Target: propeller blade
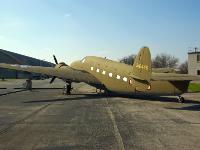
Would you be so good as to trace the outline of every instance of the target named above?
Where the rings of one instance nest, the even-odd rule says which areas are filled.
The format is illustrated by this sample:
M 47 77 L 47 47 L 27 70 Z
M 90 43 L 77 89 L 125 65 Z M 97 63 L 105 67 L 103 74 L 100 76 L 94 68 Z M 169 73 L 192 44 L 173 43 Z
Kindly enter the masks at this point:
M 50 82 L 50 84 L 53 83 L 56 78 L 57 77 L 53 76 Z
M 58 64 L 58 62 L 54 54 L 53 57 L 56 64 Z

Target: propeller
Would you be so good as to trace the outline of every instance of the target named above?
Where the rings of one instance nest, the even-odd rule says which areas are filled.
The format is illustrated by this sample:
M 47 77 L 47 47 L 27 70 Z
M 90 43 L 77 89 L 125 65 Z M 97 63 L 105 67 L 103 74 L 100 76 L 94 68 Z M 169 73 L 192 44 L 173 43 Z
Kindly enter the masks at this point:
M 57 57 L 56 59 L 55 55 L 53 55 L 54 60 L 56 64 L 58 64 Z
M 52 84 L 56 78 L 57 77 L 53 76 L 50 82 L 50 84 Z
M 54 60 L 56 65 L 58 65 L 58 63 L 57 59 L 55 55 L 53 55 Z M 52 84 L 56 78 L 56 76 L 53 76 L 50 82 L 50 84 Z
M 57 59 L 55 55 L 53 55 L 54 60 L 56 65 L 55 64 L 55 68 L 61 68 L 63 66 L 69 66 L 67 65 L 63 62 L 58 63 Z M 56 76 L 53 76 L 50 82 L 50 84 L 53 83 L 56 78 Z

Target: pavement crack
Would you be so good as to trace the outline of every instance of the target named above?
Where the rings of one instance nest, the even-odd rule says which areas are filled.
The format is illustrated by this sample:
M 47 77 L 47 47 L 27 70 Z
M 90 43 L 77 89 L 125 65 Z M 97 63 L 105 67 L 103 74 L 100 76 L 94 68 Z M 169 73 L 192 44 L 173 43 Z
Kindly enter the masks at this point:
M 0 130 L 0 135 L 6 134 L 8 131 L 16 125 L 19 124 L 21 124 L 26 120 L 35 115 L 41 111 L 46 108 L 50 105 L 52 104 L 47 104 L 34 111 L 32 113 L 21 119 L 11 123 L 6 127 L 4 129 Z
M 108 99 L 106 99 L 106 103 L 108 107 L 106 107 L 108 113 L 111 119 L 113 126 L 114 130 L 114 134 L 118 144 L 119 149 L 121 150 L 125 150 L 124 144 L 120 133 L 116 122 L 114 114 L 112 112 L 108 102 Z
M 21 89 L 23 90 L 19 90 L 5 93 L 1 94 L 0 95 L 1 96 L 5 96 L 11 94 L 22 92 L 27 91 L 26 89 Z

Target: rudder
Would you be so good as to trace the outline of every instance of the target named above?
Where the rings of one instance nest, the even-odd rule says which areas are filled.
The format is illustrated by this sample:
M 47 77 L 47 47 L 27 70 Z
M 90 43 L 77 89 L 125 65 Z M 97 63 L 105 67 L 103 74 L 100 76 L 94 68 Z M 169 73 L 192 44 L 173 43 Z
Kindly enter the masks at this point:
M 150 90 L 151 88 L 151 86 L 150 81 L 152 72 L 151 63 L 151 55 L 150 51 L 148 47 L 144 47 L 142 48 L 141 48 L 136 58 L 135 59 L 133 66 L 133 68 L 130 75 L 134 80 L 135 86 L 135 90 L 137 91 L 141 91 Z
M 151 55 L 150 51 L 148 47 L 144 47 L 142 48 L 141 48 L 136 58 L 135 59 L 133 66 L 133 69 L 131 75 L 132 77 L 137 79 L 140 80 L 145 80 L 149 82 L 150 82 L 151 76 Z

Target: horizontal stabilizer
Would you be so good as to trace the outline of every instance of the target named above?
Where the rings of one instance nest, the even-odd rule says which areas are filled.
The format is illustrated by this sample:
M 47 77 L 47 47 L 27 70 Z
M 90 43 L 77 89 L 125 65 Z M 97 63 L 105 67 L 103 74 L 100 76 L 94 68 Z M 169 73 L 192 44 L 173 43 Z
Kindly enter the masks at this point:
M 186 74 L 182 74 L 170 73 L 152 73 L 152 75 L 151 80 L 156 81 L 191 81 L 200 80 L 200 76 L 194 76 Z

